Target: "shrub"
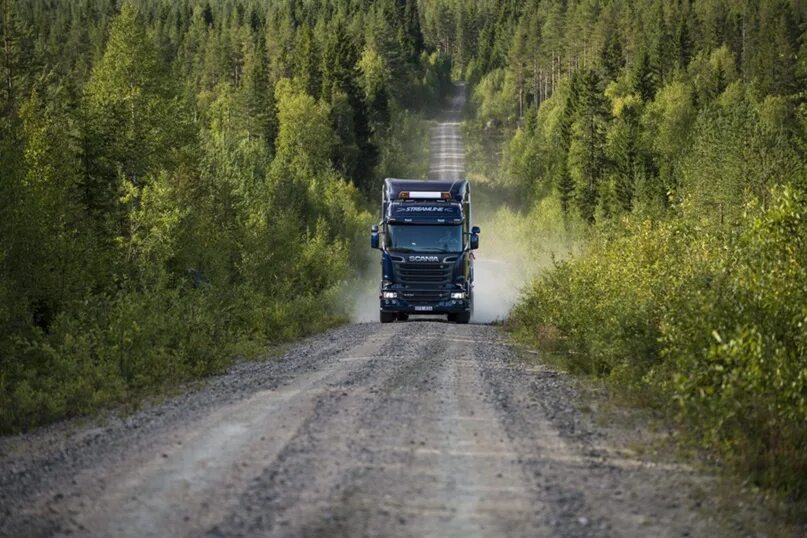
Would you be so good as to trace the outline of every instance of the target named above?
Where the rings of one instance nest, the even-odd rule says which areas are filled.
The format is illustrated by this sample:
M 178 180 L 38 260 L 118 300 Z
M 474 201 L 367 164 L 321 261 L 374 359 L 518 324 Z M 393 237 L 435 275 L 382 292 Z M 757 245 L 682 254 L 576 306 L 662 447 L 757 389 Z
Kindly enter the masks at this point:
M 695 224 L 678 219 L 667 222 L 624 222 L 624 228 L 601 233 L 580 256 L 559 263 L 533 283 L 511 316 L 510 327 L 523 338 L 571 351 L 565 362 L 573 369 L 607 377 L 630 392 L 652 395 L 653 401 L 676 410 L 677 418 L 706 446 L 713 449 L 760 484 L 778 487 L 799 498 L 807 495 L 807 457 L 802 449 L 807 441 L 807 337 L 804 328 L 807 321 L 807 226 L 805 194 L 791 187 L 775 190 L 768 209 L 750 208 L 737 231 L 705 231 Z

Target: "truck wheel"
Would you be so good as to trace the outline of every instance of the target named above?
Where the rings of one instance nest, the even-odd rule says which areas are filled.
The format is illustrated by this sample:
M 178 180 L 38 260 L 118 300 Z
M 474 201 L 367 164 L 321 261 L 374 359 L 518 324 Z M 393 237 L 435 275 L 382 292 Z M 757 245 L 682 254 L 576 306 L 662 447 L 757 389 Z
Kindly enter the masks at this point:
M 457 314 L 450 313 L 448 314 L 447 315 L 447 321 L 450 322 L 456 322 L 457 320 Z
M 470 320 L 471 316 L 471 312 L 467 310 L 467 312 L 458 313 L 456 316 L 456 322 L 459 324 L 468 324 Z
M 387 312 L 381 311 L 380 314 L 380 322 L 383 323 L 390 323 L 394 321 L 396 316 L 395 313 L 391 312 Z
M 398 313 L 397 315 L 397 319 L 400 321 L 407 321 L 409 318 L 409 314 L 405 313 Z

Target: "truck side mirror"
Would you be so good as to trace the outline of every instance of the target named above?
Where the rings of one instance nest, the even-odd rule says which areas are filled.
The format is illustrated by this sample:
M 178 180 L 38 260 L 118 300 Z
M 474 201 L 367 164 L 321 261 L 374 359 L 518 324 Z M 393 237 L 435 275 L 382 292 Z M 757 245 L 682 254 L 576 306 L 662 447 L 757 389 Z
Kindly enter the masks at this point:
M 470 239 L 469 246 L 470 250 L 475 250 L 479 248 L 479 235 L 481 231 L 479 226 L 473 226 L 471 229 Z
M 375 249 L 379 249 L 379 234 L 377 225 L 373 225 L 371 229 L 371 239 L 370 237 L 371 248 Z

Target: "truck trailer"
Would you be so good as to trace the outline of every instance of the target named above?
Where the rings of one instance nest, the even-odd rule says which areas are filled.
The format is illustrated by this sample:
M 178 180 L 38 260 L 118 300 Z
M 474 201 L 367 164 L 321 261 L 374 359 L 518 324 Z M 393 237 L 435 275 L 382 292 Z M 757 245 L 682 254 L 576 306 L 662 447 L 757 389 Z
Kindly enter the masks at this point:
M 380 322 L 406 321 L 410 315 L 446 315 L 449 321 L 469 323 L 473 310 L 473 250 L 478 249 L 480 228 L 472 225 L 470 183 L 466 180 L 419 180 L 386 178 L 382 189 L 381 222 L 371 228 L 371 247 L 381 250 L 382 277 L 379 292 Z

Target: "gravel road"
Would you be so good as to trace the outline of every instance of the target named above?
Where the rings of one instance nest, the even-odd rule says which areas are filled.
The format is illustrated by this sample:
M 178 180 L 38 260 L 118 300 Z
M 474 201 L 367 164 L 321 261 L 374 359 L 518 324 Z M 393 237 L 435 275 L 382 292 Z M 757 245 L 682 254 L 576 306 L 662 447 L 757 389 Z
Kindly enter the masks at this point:
M 352 324 L 306 340 L 278 359 L 240 364 L 207 386 L 130 416 L 93 427 L 60 426 L 0 441 L 0 534 L 12 536 L 82 535 L 103 536 L 673 536 L 716 534 L 696 508 L 700 501 L 692 492 L 706 480 L 682 466 L 644 461 L 609 445 L 612 433 L 596 426 L 575 405 L 581 399 L 566 376 L 521 358 L 493 326 L 449 324 L 435 320 L 391 324 Z
M 127 417 L 57 425 L 25 435 L 0 439 L 0 535 L 9 536 L 450 536 L 730 536 L 737 530 L 719 526 L 709 513 L 707 492 L 716 481 L 684 465 L 648 460 L 631 451 L 623 430 L 599 425 L 580 406 L 592 404 L 578 393 L 574 380 L 543 365 L 537 355 L 511 347 L 495 326 L 450 324 L 435 319 L 392 324 L 360 323 L 343 326 L 295 344 L 282 357 L 240 364 L 208 383 Z M 456 117 L 437 128 L 447 158 L 431 169 L 440 176 L 462 172 Z

